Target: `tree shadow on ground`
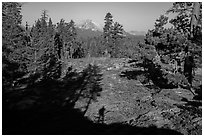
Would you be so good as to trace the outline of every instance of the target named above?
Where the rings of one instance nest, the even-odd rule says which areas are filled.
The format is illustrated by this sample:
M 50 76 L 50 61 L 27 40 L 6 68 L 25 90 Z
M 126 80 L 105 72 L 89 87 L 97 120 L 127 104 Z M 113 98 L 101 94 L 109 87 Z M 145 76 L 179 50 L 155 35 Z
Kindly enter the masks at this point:
M 194 96 L 194 98 L 192 99 L 198 100 L 202 100 L 202 85 L 200 85 L 200 86 L 195 88 L 195 93 L 198 95 Z
M 49 110 L 39 111 L 29 110 L 21 112 L 15 112 L 15 116 L 15 117 L 12 122 L 7 124 L 13 124 L 6 127 L 4 124 L 3 133 L 5 135 L 158 135 L 179 135 L 182 134 L 178 132 L 173 130 L 153 127 L 136 127 L 120 123 L 116 123 L 108 125 L 96 123 L 94 123 L 84 116 L 81 111 L 80 111 L 69 106 L 63 107 L 63 108 L 59 106 L 56 106 Z M 10 113 L 11 114 L 6 117 L 13 117 L 14 115 Z
M 188 103 L 184 105 L 189 106 L 197 107 L 198 108 L 200 106 L 202 106 L 202 102 L 200 101 L 192 100 L 188 100 L 185 98 L 184 98 L 180 101 L 184 101 Z
M 181 100 L 187 102 L 186 106 L 192 106 L 197 108 L 201 106 L 202 106 L 202 85 L 200 85 L 200 86 L 195 88 L 195 92 L 196 94 L 193 98 L 192 100 L 188 100 L 185 98 L 184 98 Z
M 2 111 L 3 127 L 3 134 L 6 135 L 67 135 L 65 134 L 82 135 L 87 134 L 95 135 L 110 134 L 108 135 L 117 134 L 175 134 L 179 134 L 181 133 L 172 130 L 166 129 L 159 129 L 155 127 L 136 127 L 119 123 L 107 125 L 99 123 L 95 123 L 86 117 L 85 118 L 85 114 L 89 106 L 91 101 L 96 100 L 102 89 L 100 81 L 102 79 L 102 75 L 99 68 L 94 65 L 90 65 L 81 72 L 77 72 L 71 69 L 68 71 L 66 76 L 62 79 L 49 79 L 33 80 L 34 78 L 32 76 L 32 84 L 28 83 L 28 86 L 24 88 L 13 89 L 12 91 L 6 91 L 2 92 L 8 94 L 3 94 L 3 107 Z M 75 103 L 82 98 L 88 100 L 84 105 L 84 110 L 74 108 Z M 39 77 L 35 77 L 35 79 L 39 79 Z
M 151 60 L 144 60 L 146 61 L 139 62 L 135 62 L 133 66 L 134 68 L 131 70 L 127 70 L 123 72 L 122 71 L 120 77 L 125 77 L 129 79 L 139 80 L 144 86 L 150 89 L 152 89 L 160 91 L 160 89 L 167 88 L 171 89 L 177 87 L 172 84 L 173 83 L 168 83 L 168 79 L 166 79 L 162 71 L 160 66 L 155 65 Z M 130 63 L 133 63 L 135 61 L 130 61 Z M 152 84 L 149 83 L 153 82 L 152 83 Z M 138 69 L 139 68 L 141 69 Z
M 94 65 L 90 65 L 81 72 L 77 72 L 71 68 L 69 68 L 65 77 L 61 79 L 54 79 L 46 77 L 43 77 L 36 73 L 25 77 L 25 78 L 21 79 L 19 85 L 11 89 L 3 91 L 3 124 L 6 129 L 20 130 L 19 128 L 21 127 L 26 129 L 30 127 L 30 126 L 35 127 L 42 125 L 47 125 L 49 128 L 49 123 L 52 123 L 52 119 L 45 124 L 41 123 L 42 122 L 50 117 L 60 119 L 64 115 L 57 115 L 61 113 L 67 112 L 68 116 L 71 115 L 76 115 L 71 113 L 73 108 L 78 100 L 83 98 L 87 100 L 87 103 L 84 103 L 85 109 L 81 112 L 85 114 L 89 107 L 91 101 L 96 100 L 97 96 L 99 96 L 102 90 L 100 80 L 102 79 L 102 75 L 99 68 Z M 65 108 L 71 111 L 68 113 Z M 36 120 L 40 123 L 35 123 Z M 55 111 L 56 115 L 53 113 Z

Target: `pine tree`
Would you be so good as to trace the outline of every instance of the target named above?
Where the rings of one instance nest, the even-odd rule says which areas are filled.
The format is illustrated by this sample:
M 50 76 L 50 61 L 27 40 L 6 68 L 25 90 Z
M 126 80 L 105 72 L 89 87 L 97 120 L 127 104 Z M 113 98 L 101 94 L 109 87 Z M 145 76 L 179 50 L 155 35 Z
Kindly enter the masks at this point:
M 32 71 L 40 73 L 44 72 L 48 65 L 49 67 L 49 62 L 51 59 L 51 57 L 55 57 L 54 44 L 54 27 L 52 24 L 51 18 L 47 24 L 48 17 L 47 19 L 48 16 L 46 12 L 47 11 L 43 11 L 41 18 L 37 20 L 37 21 L 31 30 L 31 43 L 30 50 L 31 48 L 33 52 L 31 54 L 33 58 L 30 60 L 33 60 L 30 65 L 31 70 L 29 71 L 33 72 Z
M 62 58 L 62 51 L 63 43 L 61 37 L 60 39 L 60 35 L 57 31 L 54 38 L 54 50 L 57 54 L 58 61 L 59 60 L 63 59 Z
M 117 22 L 114 23 L 113 19 L 113 15 L 112 17 L 111 13 L 107 13 L 104 20 L 105 20 L 105 24 L 103 29 L 103 33 L 104 41 L 106 48 L 105 52 L 106 54 L 109 53 L 109 56 L 113 57 L 117 57 L 118 52 L 119 50 L 118 46 L 119 42 L 120 39 L 124 38 L 123 31 L 124 33 L 123 26 Z
M 30 71 L 31 72 L 35 72 L 35 74 L 38 70 L 38 66 L 39 67 L 41 63 L 39 62 L 41 57 L 42 57 L 43 53 L 43 48 L 44 50 L 43 46 L 44 47 L 43 43 L 42 39 L 43 40 L 42 34 L 43 34 L 41 27 L 41 21 L 38 19 L 33 27 L 32 26 L 31 33 L 31 44 L 30 49 L 32 50 L 31 55 L 34 58 L 31 58 L 30 67 L 29 65 Z
M 12 2 L 3 2 L 2 5 L 2 68 L 3 74 L 2 72 L 3 82 L 3 86 L 7 85 L 7 86 L 11 85 L 14 80 L 20 77 L 26 72 L 25 61 L 24 55 L 26 50 L 25 51 L 26 40 L 24 39 L 25 34 L 25 30 L 22 28 L 21 23 L 22 18 L 21 11 L 21 5 L 20 3 Z
M 40 20 L 41 22 L 42 27 L 41 28 L 44 33 L 46 33 L 47 29 L 48 13 L 47 15 L 48 10 L 47 12 L 47 10 L 43 10 L 41 16 Z
M 123 38 L 124 38 L 123 32 L 124 30 L 123 31 L 123 26 L 117 22 L 115 22 L 113 27 L 112 34 L 113 44 L 111 48 L 111 56 L 113 57 L 117 57 L 119 50 L 119 46 L 118 48 L 119 45 L 120 40 L 119 42 L 119 40 Z
M 47 31 L 47 36 L 49 40 L 48 42 L 49 44 L 47 45 L 51 45 L 50 46 L 49 50 L 50 48 L 50 53 L 54 54 L 55 50 L 54 52 L 54 38 L 55 32 L 54 28 L 55 30 L 53 23 L 52 25 L 52 21 L 50 17 L 49 19 Z
M 177 16 L 169 21 L 172 23 L 176 29 L 185 33 L 187 33 L 189 38 L 192 39 L 192 38 L 197 40 L 198 34 L 202 35 L 201 32 L 202 25 L 201 27 L 202 21 L 202 3 L 200 2 L 175 2 L 171 8 L 167 11 L 168 15 L 170 13 L 177 13 Z M 200 39 L 201 39 L 200 35 L 199 38 Z M 194 36 L 195 35 L 197 36 Z
M 158 33 L 162 33 L 163 28 L 164 30 L 164 24 L 165 26 L 168 22 L 168 17 L 167 17 L 163 15 L 161 15 L 158 20 L 157 18 L 154 26 L 155 26 L 155 31 Z
M 65 22 L 65 20 L 61 19 L 59 23 L 57 25 L 57 32 L 55 36 L 55 48 L 57 49 L 58 53 L 58 58 L 60 55 L 60 60 L 61 60 L 63 65 L 62 66 L 62 71 L 63 73 L 65 68 L 66 70 L 66 65 L 69 59 L 74 57 L 73 56 L 74 52 L 76 51 L 78 46 L 77 45 L 76 39 L 77 35 L 75 27 L 75 24 L 73 20 L 72 20 L 68 23 Z M 64 72 L 63 74 L 65 74 Z
M 178 33 L 173 35 L 178 35 L 178 37 L 182 36 L 186 38 L 186 42 L 185 45 L 194 52 L 195 60 L 199 61 L 195 64 L 201 64 L 202 48 L 202 7 L 202 3 L 200 2 L 175 2 L 171 8 L 171 9 L 168 10 L 167 13 L 177 13 L 177 16 L 169 21 L 172 25 L 173 23 L 174 28 Z M 184 46 L 183 50 L 185 48 Z
M 60 77 L 61 75 L 61 62 L 58 58 L 58 56 L 55 46 L 55 35 L 54 24 L 53 26 L 52 21 L 50 17 L 49 20 L 47 27 L 46 36 L 45 35 L 46 42 L 47 40 L 45 47 L 46 45 L 46 50 L 44 54 L 44 59 L 45 57 L 44 62 L 43 71 L 44 75 L 43 73 L 45 79 L 55 79 Z
M 72 20 L 68 23 L 67 27 L 66 25 L 68 31 L 67 32 L 68 40 L 67 38 L 68 42 L 67 40 L 66 45 L 64 48 L 66 52 L 66 56 L 64 57 L 67 57 L 66 60 L 69 58 L 73 58 L 73 56 L 72 56 L 77 49 L 78 47 L 76 40 L 77 34 L 74 21 Z
M 106 55 L 108 51 L 109 54 L 111 50 L 110 48 L 112 44 L 112 35 L 113 21 L 113 15 L 112 17 L 111 13 L 107 13 L 104 20 L 105 20 L 105 24 L 103 29 L 104 43 L 105 41 L 106 51 Z

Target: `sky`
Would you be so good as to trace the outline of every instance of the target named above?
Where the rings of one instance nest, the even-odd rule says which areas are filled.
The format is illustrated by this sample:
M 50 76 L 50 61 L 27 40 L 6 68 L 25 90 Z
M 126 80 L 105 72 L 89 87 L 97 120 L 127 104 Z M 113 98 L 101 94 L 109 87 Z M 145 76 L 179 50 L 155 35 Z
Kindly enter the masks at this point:
M 29 25 L 33 25 L 36 20 L 41 17 L 42 10 L 47 10 L 50 18 L 52 19 L 53 23 L 57 23 L 63 18 L 68 23 L 72 18 L 76 23 L 86 19 L 90 19 L 100 25 L 104 27 L 104 20 L 106 13 L 110 12 L 113 16 L 113 20 L 118 22 L 123 25 L 123 28 L 127 31 L 146 31 L 149 29 L 153 29 L 155 21 L 159 16 L 163 14 L 172 6 L 172 2 L 29 2 L 23 4 L 22 9 L 23 21 L 22 19 L 23 26 L 27 20 Z

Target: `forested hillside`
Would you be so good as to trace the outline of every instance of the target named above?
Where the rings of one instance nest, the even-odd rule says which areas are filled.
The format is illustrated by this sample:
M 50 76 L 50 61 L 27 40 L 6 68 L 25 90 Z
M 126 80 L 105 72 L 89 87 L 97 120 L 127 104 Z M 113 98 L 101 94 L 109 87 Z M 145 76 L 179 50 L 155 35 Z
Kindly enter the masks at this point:
M 2 133 L 6 135 L 15 135 L 26 134 L 30 135 L 47 134 L 51 135 L 56 134 L 93 134 L 97 135 L 106 134 L 111 135 L 118 134 L 122 135 L 129 134 L 163 134 L 167 135 L 171 134 L 202 135 L 202 2 L 175 2 L 170 9 L 166 9 L 166 14 L 159 17 L 155 22 L 154 28 L 148 31 L 145 36 L 136 36 L 127 34 L 124 29 L 122 24 L 116 21 L 109 11 L 104 17 L 104 23 L 103 32 L 85 29 L 83 30 L 77 27 L 73 19 L 68 22 L 61 18 L 55 25 L 45 9 L 32 26 L 26 23 L 26 27 L 22 25 L 21 3 L 13 2 L 2 2 L 2 121 Z M 177 13 L 174 19 L 169 20 L 167 14 Z M 167 23 L 171 23 L 173 27 L 169 28 L 164 27 Z

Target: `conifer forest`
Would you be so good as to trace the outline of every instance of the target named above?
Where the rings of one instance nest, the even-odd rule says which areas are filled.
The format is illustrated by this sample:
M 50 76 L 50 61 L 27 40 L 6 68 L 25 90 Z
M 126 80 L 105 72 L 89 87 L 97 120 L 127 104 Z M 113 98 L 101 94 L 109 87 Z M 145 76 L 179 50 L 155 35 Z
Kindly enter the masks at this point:
M 202 135 L 202 2 L 173 2 L 170 9 L 166 9 L 166 13 L 160 16 L 155 20 L 153 29 L 149 29 L 144 35 L 134 35 L 126 32 L 122 23 L 116 21 L 111 11 L 104 14 L 103 26 L 101 30 L 95 30 L 96 26 L 88 19 L 90 29 L 83 29 L 88 26 L 78 27 L 75 20 L 70 20 L 60 19 L 57 23 L 53 23 L 52 17 L 47 10 L 41 11 L 41 15 L 35 22 L 23 24 L 22 3 L 18 2 L 2 2 L 2 134 L 5 135 Z M 173 14 L 177 15 L 170 19 L 167 15 Z M 171 23 L 171 27 L 165 27 L 166 23 Z

